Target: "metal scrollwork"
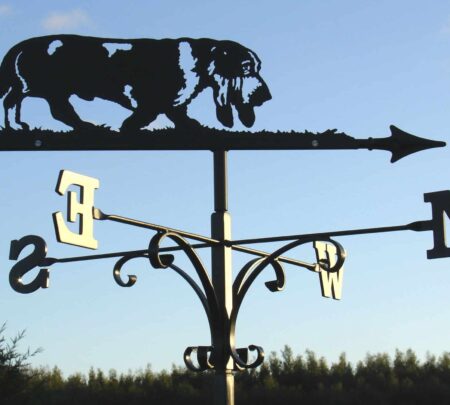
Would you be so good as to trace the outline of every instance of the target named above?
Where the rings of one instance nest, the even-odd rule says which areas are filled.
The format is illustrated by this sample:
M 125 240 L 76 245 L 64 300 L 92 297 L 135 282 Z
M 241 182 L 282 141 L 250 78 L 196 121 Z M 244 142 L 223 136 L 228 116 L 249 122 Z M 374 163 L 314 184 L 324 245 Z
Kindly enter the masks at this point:
M 122 268 L 128 261 L 138 258 L 146 258 L 154 268 L 161 269 L 165 269 L 170 268 L 182 277 L 191 286 L 201 302 L 207 316 L 212 335 L 219 321 L 218 314 L 218 306 L 214 290 L 209 276 L 204 266 L 192 247 L 186 240 L 176 233 L 172 232 L 159 232 L 154 235 L 150 241 L 147 252 L 138 254 L 124 256 L 116 262 L 113 273 L 116 283 L 122 287 L 131 287 L 136 283 L 137 277 L 134 275 L 128 275 L 128 281 L 122 280 L 121 275 Z M 187 367 L 193 371 L 199 372 L 214 368 L 211 359 L 213 350 L 212 346 L 199 346 L 197 347 L 188 347 L 184 353 L 184 360 Z M 194 279 L 174 263 L 175 257 L 170 254 L 162 254 L 160 251 L 160 245 L 165 238 L 168 238 L 177 244 L 186 255 L 193 266 L 201 282 L 201 286 L 198 285 Z M 196 355 L 196 365 L 193 360 L 194 352 Z
M 208 370 L 214 369 L 214 367 L 210 360 L 212 350 L 212 346 L 199 346 L 195 347 L 190 347 L 186 348 L 183 356 L 185 364 L 189 370 L 196 372 L 200 372 Z M 198 366 L 195 365 L 192 359 L 192 353 L 196 353 L 197 360 Z
M 276 279 L 265 283 L 267 288 L 273 292 L 282 290 L 285 285 L 285 273 L 281 264 L 275 258 L 267 261 L 268 257 L 265 257 L 252 260 L 244 266 L 237 276 L 233 284 L 233 297 L 234 307 L 230 317 L 230 353 L 234 361 L 237 370 L 249 369 L 258 367 L 264 361 L 265 355 L 263 348 L 255 345 L 251 345 L 247 348 L 235 348 L 234 340 L 237 316 L 244 297 L 250 286 L 265 267 L 271 265 L 275 272 Z M 248 351 L 256 351 L 257 357 L 252 363 L 248 362 Z
M 149 244 L 148 253 L 148 257 L 151 264 L 154 268 L 170 268 L 184 278 L 194 290 L 201 302 L 207 315 L 212 335 L 218 321 L 218 306 L 213 286 L 210 278 L 202 262 L 189 243 L 178 234 L 171 232 L 159 232 L 154 235 Z M 174 264 L 174 255 L 160 254 L 160 244 L 166 237 L 175 242 L 187 256 L 194 268 L 200 280 L 203 290 L 198 285 L 187 273 Z
M 282 291 L 285 285 L 285 273 L 281 263 L 277 259 L 286 252 L 292 249 L 305 244 L 320 241 L 335 245 L 337 258 L 335 264 L 331 265 L 329 260 L 319 260 L 316 267 L 331 273 L 337 272 L 343 266 L 346 255 L 344 248 L 337 242 L 329 238 L 325 238 L 320 240 L 307 238 L 309 239 L 300 239 L 289 243 L 267 256 L 263 258 L 254 259 L 245 265 L 238 274 L 233 284 L 233 300 L 234 306 L 230 318 L 230 326 L 229 343 L 231 355 L 238 369 L 243 369 L 254 368 L 260 365 L 264 359 L 264 351 L 260 346 L 251 345 L 246 349 L 236 349 L 234 344 L 236 323 L 240 307 L 248 290 L 255 280 L 267 266 L 271 266 L 275 272 L 276 279 L 265 283 L 266 287 L 272 292 Z M 248 363 L 248 350 L 257 351 L 257 359 L 251 363 Z
M 128 281 L 124 282 L 121 277 L 121 271 L 124 264 L 133 259 L 146 257 L 142 255 L 137 256 L 133 255 L 131 256 L 125 256 L 118 260 L 115 264 L 113 269 L 113 273 L 114 279 L 119 286 L 124 287 L 131 287 L 135 284 L 137 280 L 137 276 L 135 275 L 128 275 Z
M 203 264 L 191 245 L 181 236 L 175 232 L 167 231 L 159 231 L 151 238 L 147 252 L 124 256 L 118 260 L 114 267 L 114 279 L 121 287 L 130 287 L 134 285 L 137 279 L 135 275 L 128 275 L 128 282 L 122 281 L 121 274 L 122 267 L 129 261 L 136 258 L 147 258 L 154 268 L 165 269 L 170 268 L 178 274 L 191 286 L 201 302 L 207 316 L 210 328 L 211 336 L 218 330 L 223 319 L 220 315 L 216 295 L 210 277 Z M 308 238 L 302 238 L 289 243 L 269 255 L 251 260 L 239 272 L 233 284 L 233 308 L 228 320 L 228 353 L 234 362 L 235 371 L 259 367 L 263 363 L 265 356 L 263 348 L 256 345 L 240 348 L 235 347 L 235 332 L 238 313 L 244 298 L 252 284 L 265 268 L 270 267 L 274 270 L 275 278 L 264 283 L 270 292 L 282 291 L 286 283 L 285 271 L 280 260 L 285 252 L 302 245 L 315 242 L 324 242 L 334 245 L 336 252 L 336 260 L 318 258 L 316 265 L 308 265 L 308 269 L 312 271 L 318 271 L 322 270 L 333 273 L 339 271 L 343 264 L 346 256 L 345 251 L 339 243 L 329 238 L 316 239 Z M 214 346 L 190 346 L 184 352 L 184 361 L 188 369 L 197 372 L 215 369 L 215 356 L 219 356 L 216 360 L 220 362 L 221 355 L 215 351 Z M 166 237 L 176 244 L 178 249 L 184 252 L 197 273 L 201 286 L 189 275 L 174 263 L 176 257 L 171 254 L 166 254 L 162 252 L 161 244 Z M 250 352 L 254 352 L 257 356 L 251 361 L 249 357 Z
M 261 365 L 264 361 L 265 355 L 263 348 L 259 346 L 253 345 L 249 345 L 248 348 L 237 348 L 237 349 L 232 346 L 230 347 L 231 351 L 231 355 L 235 363 L 235 369 L 240 371 L 246 369 L 255 368 Z M 248 351 L 256 351 L 256 355 L 257 355 L 256 359 L 252 362 L 248 364 Z

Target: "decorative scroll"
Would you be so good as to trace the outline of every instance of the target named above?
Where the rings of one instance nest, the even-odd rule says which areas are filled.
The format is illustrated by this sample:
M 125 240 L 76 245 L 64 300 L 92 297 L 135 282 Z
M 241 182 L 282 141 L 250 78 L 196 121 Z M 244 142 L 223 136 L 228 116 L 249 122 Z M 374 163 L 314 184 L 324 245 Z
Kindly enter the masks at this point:
M 144 254 L 124 256 L 116 262 L 113 273 L 115 281 L 122 287 L 130 287 L 134 285 L 137 279 L 136 275 L 128 275 L 128 281 L 124 282 L 121 277 L 121 272 L 122 268 L 128 261 L 138 258 L 147 258 L 150 262 L 153 268 L 162 269 L 170 268 L 188 282 L 200 300 L 207 316 L 210 328 L 211 335 L 212 335 L 218 321 L 218 312 L 216 299 L 213 287 L 208 274 L 201 261 L 193 249 L 188 242 L 176 233 L 166 232 L 159 232 L 154 235 L 149 244 L 148 253 Z M 199 276 L 204 291 L 198 285 L 188 274 L 179 267 L 174 264 L 174 256 L 170 254 L 160 254 L 160 244 L 166 237 L 175 242 L 187 256 Z M 200 346 L 198 347 L 188 347 L 184 354 L 184 360 L 187 367 L 192 371 L 201 372 L 214 367 L 209 358 L 212 351 L 212 346 Z M 192 357 L 194 352 L 196 354 L 198 366 L 195 365 Z
M 235 363 L 235 368 L 240 371 L 246 369 L 256 368 L 262 364 L 265 358 L 265 354 L 263 348 L 259 346 L 253 345 L 249 345 L 248 348 L 242 348 L 236 349 L 232 344 L 230 346 L 231 355 Z M 256 358 L 252 363 L 248 363 L 248 351 L 256 351 Z
M 218 320 L 218 305 L 215 293 L 209 275 L 200 259 L 188 242 L 176 233 L 166 232 L 157 232 L 151 240 L 149 245 L 148 254 L 151 265 L 155 268 L 166 268 L 170 267 L 183 277 L 193 288 L 197 295 L 200 299 L 207 315 L 212 335 L 216 328 L 216 324 Z M 178 267 L 173 264 L 174 256 L 166 254 L 160 254 L 160 244 L 165 238 L 169 238 L 177 244 L 187 256 L 194 268 L 199 278 L 203 288 L 203 292 L 194 280 Z
M 140 255 L 139 256 L 133 255 L 128 255 L 130 256 L 125 256 L 118 260 L 114 266 L 113 271 L 113 275 L 114 279 L 119 286 L 124 287 L 131 287 L 135 284 L 137 280 L 137 276 L 135 275 L 128 275 L 128 281 L 124 282 L 121 277 L 121 271 L 124 264 L 133 259 L 140 258 L 146 258 L 146 256 Z
M 236 365 L 240 369 L 245 369 L 254 368 L 260 365 L 264 359 L 264 352 L 261 347 L 252 345 L 248 348 L 257 352 L 257 359 L 251 363 L 248 363 L 248 352 L 244 349 L 237 349 L 234 347 L 236 323 L 239 310 L 245 296 L 248 290 L 255 280 L 267 266 L 272 266 L 275 272 L 276 279 L 272 281 L 266 282 L 266 286 L 271 292 L 281 291 L 285 285 L 285 273 L 281 264 L 277 259 L 286 252 L 301 245 L 319 241 L 311 238 L 297 240 L 288 244 L 266 257 L 252 260 L 244 266 L 238 274 L 233 284 L 233 301 L 234 305 L 230 318 L 230 329 L 229 338 L 231 355 Z M 331 265 L 329 260 L 322 260 L 318 262 L 317 267 L 328 272 L 333 273 L 339 271 L 343 264 L 346 256 L 344 248 L 337 242 L 325 237 L 322 241 L 332 244 L 336 249 L 336 253 L 337 259 L 335 264 Z
M 291 242 L 267 256 L 252 260 L 245 265 L 238 274 L 233 284 L 233 309 L 228 322 L 229 354 L 235 363 L 235 370 L 243 370 L 257 367 L 263 363 L 265 356 L 264 351 L 261 346 L 251 345 L 246 348 L 236 348 L 234 343 L 236 323 L 239 310 L 245 296 L 252 284 L 265 268 L 269 266 L 274 270 L 275 279 L 264 283 L 271 292 L 283 291 L 286 281 L 284 268 L 278 259 L 286 252 L 303 244 L 323 242 L 333 245 L 333 249 L 336 253 L 336 260 L 332 260 L 328 255 L 324 258 L 319 258 L 314 271 L 323 271 L 334 274 L 342 267 L 345 259 L 345 251 L 339 243 L 328 238 L 318 239 L 305 238 Z M 147 257 L 153 267 L 162 269 L 170 268 L 186 280 L 199 298 L 207 315 L 212 337 L 219 326 L 220 318 L 215 293 L 209 276 L 201 261 L 189 243 L 175 232 L 157 232 L 150 241 L 147 254 L 138 254 L 125 256 L 118 260 L 114 268 L 114 278 L 121 287 L 130 287 L 136 283 L 136 275 L 128 275 L 128 282 L 123 281 L 120 274 L 124 264 L 133 259 Z M 214 369 L 215 365 L 214 356 L 214 346 L 192 346 L 185 349 L 184 358 L 186 366 L 191 370 L 197 372 Z M 184 271 L 174 264 L 174 256 L 170 254 L 162 254 L 160 245 L 165 238 L 169 238 L 176 243 L 187 256 L 199 276 L 203 289 Z M 256 357 L 253 361 L 249 361 L 249 352 L 256 352 Z
M 186 348 L 183 356 L 185 364 L 189 370 L 196 372 L 200 372 L 212 369 L 214 369 L 214 365 L 210 363 L 210 358 L 212 350 L 212 346 L 199 346 L 197 347 L 190 347 Z M 195 365 L 192 358 L 192 353 L 196 353 L 197 360 L 198 366 Z
M 207 316 L 212 331 L 217 321 L 217 303 L 211 281 L 208 274 L 201 261 L 191 246 L 180 236 L 174 233 L 165 232 L 159 232 L 154 235 L 150 242 L 147 254 L 134 254 L 126 255 L 119 259 L 114 265 L 113 274 L 115 280 L 118 285 L 122 287 L 131 287 L 136 283 L 137 279 L 136 275 L 128 275 L 128 281 L 123 281 L 121 274 L 122 268 L 128 261 L 138 258 L 147 258 L 153 267 L 162 269 L 169 268 L 173 270 L 189 283 L 200 300 Z M 169 238 L 180 246 L 181 250 L 185 252 L 197 273 L 200 279 L 203 289 L 199 287 L 195 280 L 179 267 L 174 264 L 174 256 L 169 254 L 160 254 L 160 245 L 165 237 Z
M 285 285 L 285 274 L 282 265 L 274 259 L 269 261 L 265 258 L 259 258 L 253 260 L 246 264 L 238 274 L 233 284 L 233 310 L 230 317 L 230 352 L 235 364 L 236 368 L 240 370 L 258 367 L 263 362 L 265 355 L 263 350 L 260 346 L 252 345 L 247 348 L 241 349 L 236 349 L 234 344 L 235 336 L 235 330 L 237 317 L 241 304 L 246 293 L 254 281 L 266 266 L 271 265 L 275 271 L 276 279 L 265 283 L 267 288 L 273 292 L 282 290 Z M 256 360 L 248 364 L 248 350 L 252 351 L 256 351 L 257 355 Z

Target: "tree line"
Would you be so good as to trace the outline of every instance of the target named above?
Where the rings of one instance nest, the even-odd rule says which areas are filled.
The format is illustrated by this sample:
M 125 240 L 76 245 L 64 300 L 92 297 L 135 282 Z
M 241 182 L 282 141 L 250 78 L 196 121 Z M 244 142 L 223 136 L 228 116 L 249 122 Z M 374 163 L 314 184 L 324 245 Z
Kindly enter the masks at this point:
M 421 362 L 412 350 L 397 351 L 393 357 L 386 354 L 370 354 L 353 366 L 342 353 L 338 361 L 330 364 L 323 358 L 308 350 L 300 355 L 295 355 L 289 346 L 285 346 L 280 353 L 272 353 L 261 367 L 236 374 L 236 404 L 280 405 L 309 404 L 345 405 L 424 404 L 450 404 L 450 353 L 446 352 L 439 357 L 429 355 Z M 154 372 L 149 365 L 144 369 L 133 372 L 119 373 L 114 370 L 107 372 L 92 368 L 87 375 L 76 373 L 65 378 L 58 368 L 32 368 L 27 361 L 41 350 L 19 353 L 18 343 L 24 336 L 23 331 L 8 341 L 4 336 L 4 326 L 0 331 L 0 404 L 51 405 L 55 404 L 110 405 L 120 404 L 191 405 L 209 405 L 212 401 L 213 374 L 209 373 L 195 373 L 174 365 L 170 371 Z

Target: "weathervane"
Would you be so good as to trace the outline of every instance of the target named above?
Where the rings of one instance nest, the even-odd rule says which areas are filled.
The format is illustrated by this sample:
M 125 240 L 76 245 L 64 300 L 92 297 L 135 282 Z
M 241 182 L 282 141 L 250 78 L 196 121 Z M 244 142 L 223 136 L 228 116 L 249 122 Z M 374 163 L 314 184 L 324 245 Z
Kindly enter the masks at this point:
M 146 249 L 62 258 L 48 257 L 45 240 L 33 234 L 11 242 L 10 259 L 16 261 L 8 276 L 13 290 L 22 293 L 30 293 L 49 286 L 49 267 L 62 263 L 109 258 L 118 258 L 113 270 L 114 281 L 122 287 L 132 287 L 138 279 L 133 274 L 123 278 L 122 267 L 134 258 L 147 258 L 153 268 L 172 269 L 191 286 L 203 305 L 209 323 L 211 344 L 187 348 L 184 354 L 185 366 L 194 371 L 215 370 L 214 404 L 234 405 L 234 372 L 259 366 L 264 360 L 264 349 L 255 345 L 237 349 L 235 343 L 235 329 L 239 311 L 248 290 L 264 269 L 272 268 L 274 279 L 265 283 L 270 292 L 282 291 L 285 284 L 284 262 L 318 274 L 323 297 L 341 298 L 345 256 L 345 250 L 335 237 L 397 231 L 432 231 L 434 245 L 426 254 L 429 259 L 450 257 L 450 248 L 446 244 L 444 222 L 446 216 L 450 217 L 450 190 L 426 193 L 424 198 L 432 207 L 432 218 L 394 226 L 237 240 L 232 240 L 227 198 L 227 154 L 228 150 L 327 149 L 380 149 L 392 152 L 391 163 L 423 149 L 446 146 L 444 142 L 434 141 L 414 136 L 391 125 L 391 137 L 358 139 L 332 129 L 321 133 L 303 132 L 240 132 L 207 128 L 187 115 L 187 106 L 203 89 L 212 88 L 217 120 L 225 127 L 232 128 L 235 114 L 245 127 L 251 127 L 256 119 L 254 109 L 272 98 L 269 89 L 260 75 L 261 62 L 255 52 L 235 42 L 206 39 L 107 39 L 69 35 L 56 35 L 26 40 L 13 47 L 5 56 L 0 68 L 0 97 L 4 97 L 5 127 L 0 132 L 0 151 L 80 150 L 212 150 L 214 162 L 214 211 L 211 218 L 211 236 L 205 236 L 104 212 L 95 206 L 94 200 L 99 184 L 98 179 L 65 170 L 60 172 L 55 191 L 64 197 L 67 193 L 68 206 L 66 218 L 61 211 L 52 215 L 58 242 L 93 249 L 99 246 L 94 234 L 95 223 L 111 221 L 155 231 Z M 90 101 L 97 97 L 112 101 L 131 111 L 131 115 L 123 122 L 119 132 L 82 121 L 68 100 L 73 94 Z M 28 96 L 43 98 L 48 102 L 52 116 L 73 129 L 67 132 L 33 129 L 21 117 L 21 102 Z M 309 243 L 315 251 L 316 263 L 310 263 L 286 256 L 291 249 Z M 232 250 L 246 253 L 254 257 L 232 278 Z M 184 252 L 199 278 L 200 284 L 176 264 L 174 252 Z M 174 128 L 150 131 L 145 128 L 162 112 L 175 124 Z M 285 241 L 284 246 L 273 252 L 252 249 L 249 244 Z M 210 247 L 212 258 L 209 272 L 195 251 Z M 24 283 L 21 278 L 36 267 L 40 270 L 32 282 Z M 21 253 L 28 245 L 33 247 L 33 252 L 22 258 Z M 80 225 L 77 232 L 71 230 L 66 221 Z M 173 243 L 169 246 L 161 246 L 166 239 Z M 68 191 L 72 186 L 78 187 L 80 192 Z M 14 108 L 13 126 L 9 116 Z

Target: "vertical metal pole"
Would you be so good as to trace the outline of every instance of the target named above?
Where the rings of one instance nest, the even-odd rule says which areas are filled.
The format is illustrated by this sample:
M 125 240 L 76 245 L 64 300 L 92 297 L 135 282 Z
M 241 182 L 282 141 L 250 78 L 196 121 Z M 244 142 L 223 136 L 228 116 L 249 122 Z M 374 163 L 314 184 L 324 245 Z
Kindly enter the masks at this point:
M 220 320 L 216 329 L 213 333 L 213 343 L 215 358 L 214 405 L 234 405 L 234 385 L 233 364 L 228 347 L 228 334 L 229 318 L 232 308 L 232 249 L 223 245 L 212 247 L 212 281 L 216 294 L 220 310 Z M 227 151 L 214 151 L 214 212 L 211 217 L 211 230 L 212 238 L 223 241 L 231 239 L 231 217 L 227 210 L 228 206 L 227 197 Z

